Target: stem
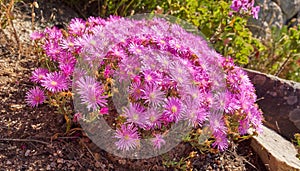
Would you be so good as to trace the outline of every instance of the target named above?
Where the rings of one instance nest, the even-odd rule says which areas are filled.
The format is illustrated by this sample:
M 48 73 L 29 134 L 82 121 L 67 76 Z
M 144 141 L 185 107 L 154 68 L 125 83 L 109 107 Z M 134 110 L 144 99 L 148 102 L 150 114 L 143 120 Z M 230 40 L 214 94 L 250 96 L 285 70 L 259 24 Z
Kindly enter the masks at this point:
M 283 70 L 287 64 L 292 55 L 288 54 L 288 56 L 284 62 L 279 68 L 275 74 L 275 76 L 278 76 Z
M 51 144 L 43 141 L 32 139 L 15 139 L 5 138 L 1 138 L 0 141 L 7 141 L 22 142 L 33 142 L 40 143 L 46 145 L 48 145 Z

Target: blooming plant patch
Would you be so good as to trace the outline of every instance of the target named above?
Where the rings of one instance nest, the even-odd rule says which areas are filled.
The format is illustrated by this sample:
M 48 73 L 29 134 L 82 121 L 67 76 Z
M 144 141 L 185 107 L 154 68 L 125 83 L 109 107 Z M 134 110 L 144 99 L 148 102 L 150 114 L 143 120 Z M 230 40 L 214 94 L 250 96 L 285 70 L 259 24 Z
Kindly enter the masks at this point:
M 54 27 L 47 29 L 41 33 L 35 33 L 32 37 L 42 50 L 44 67 L 36 69 L 32 75 L 32 81 L 38 85 L 28 92 L 26 97 L 29 104 L 34 107 L 45 102 L 57 106 L 60 112 L 64 114 L 70 129 L 71 119 L 80 123 L 91 139 L 102 148 L 119 156 L 134 158 L 148 158 L 166 152 L 179 143 L 186 134 L 193 128 L 206 128 L 210 130 L 209 137 L 214 140 L 211 145 L 222 151 L 226 149 L 233 136 L 248 134 L 250 128 L 257 132 L 261 132 L 262 114 L 255 103 L 256 99 L 255 90 L 249 79 L 242 69 L 235 66 L 231 58 L 222 56 L 212 49 L 199 34 L 189 32 L 178 24 L 170 22 L 168 17 L 142 15 L 134 18 L 111 17 L 106 19 L 91 17 L 86 21 L 76 18 L 71 21 L 67 30 L 61 30 Z M 72 99 L 74 104 L 74 113 L 71 107 L 66 107 Z

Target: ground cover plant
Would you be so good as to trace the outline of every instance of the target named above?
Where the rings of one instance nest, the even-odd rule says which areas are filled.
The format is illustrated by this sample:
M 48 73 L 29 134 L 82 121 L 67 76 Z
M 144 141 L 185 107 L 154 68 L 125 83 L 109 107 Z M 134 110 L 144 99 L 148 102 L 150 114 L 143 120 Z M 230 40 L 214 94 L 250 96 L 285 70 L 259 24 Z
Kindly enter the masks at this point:
M 136 149 L 140 144 L 140 139 L 151 136 L 150 141 L 158 149 L 166 143 L 163 136 L 169 131 L 171 125 L 185 120 L 195 128 L 207 126 L 211 132 L 210 143 L 223 152 L 228 146 L 228 141 L 246 134 L 251 127 L 259 133 L 262 122 L 262 113 L 255 104 L 256 98 L 254 87 L 242 69 L 235 66 L 231 58 L 223 57 L 208 46 L 204 39 L 186 31 L 176 24 L 171 24 L 159 18 L 138 21 L 113 16 L 107 19 L 91 17 L 86 21 L 76 18 L 71 21 L 68 30 L 64 31 L 55 27 L 47 29 L 43 32 L 36 32 L 32 34 L 32 38 L 41 48 L 41 59 L 44 65 L 33 72 L 31 80 L 39 85 L 30 90 L 27 94 L 27 102 L 34 107 L 45 102 L 56 107 L 66 118 L 68 132 L 71 126 L 71 119 L 77 120 L 81 119 L 89 123 L 103 115 L 113 118 L 116 129 L 116 149 L 123 150 Z M 72 98 L 70 91 L 72 83 L 76 93 L 81 100 L 81 104 L 86 105 L 87 113 L 79 111 L 73 116 L 73 111 L 68 103 Z M 110 104 L 115 95 L 123 103 L 127 101 L 124 106 L 118 106 L 118 100 Z M 115 110 L 114 106 L 120 107 L 119 116 L 111 113 Z M 122 98 L 118 92 L 130 92 Z M 77 71 L 76 63 L 84 69 Z M 118 87 L 114 86 L 119 83 Z

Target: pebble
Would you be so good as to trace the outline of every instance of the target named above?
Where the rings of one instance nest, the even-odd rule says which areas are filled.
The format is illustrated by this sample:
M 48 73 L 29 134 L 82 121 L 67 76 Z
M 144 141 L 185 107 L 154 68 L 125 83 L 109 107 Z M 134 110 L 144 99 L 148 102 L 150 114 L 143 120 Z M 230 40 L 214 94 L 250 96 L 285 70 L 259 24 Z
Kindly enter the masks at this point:
M 12 163 L 11 161 L 7 160 L 6 164 L 9 165 L 13 164 Z
M 95 164 L 96 169 L 97 168 L 101 167 L 101 163 L 97 161 Z
M 64 161 L 62 158 L 58 158 L 60 159 L 57 159 L 57 163 L 61 164 L 65 162 Z
M 76 168 L 73 166 L 70 168 L 72 171 L 75 171 Z
M 51 162 L 50 165 L 52 168 L 56 167 L 56 163 L 55 162 Z
M 30 153 L 30 150 L 26 150 L 25 155 L 25 157 L 28 157 Z
M 47 165 L 46 168 L 46 170 L 51 170 L 51 166 L 49 165 Z

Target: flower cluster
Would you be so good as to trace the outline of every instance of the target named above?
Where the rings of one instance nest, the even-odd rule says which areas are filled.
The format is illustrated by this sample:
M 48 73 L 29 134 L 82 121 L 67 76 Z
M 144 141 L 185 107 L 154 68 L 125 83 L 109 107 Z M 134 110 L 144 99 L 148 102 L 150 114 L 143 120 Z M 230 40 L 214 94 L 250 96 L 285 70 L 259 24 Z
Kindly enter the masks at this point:
M 164 136 L 171 125 L 184 121 L 194 127 L 208 126 L 211 130 L 214 141 L 213 146 L 223 150 L 227 149 L 229 126 L 237 125 L 236 130 L 238 134 L 246 134 L 250 127 L 260 132 L 262 121 L 262 113 L 255 104 L 256 98 L 254 88 L 246 74 L 240 68 L 235 66 L 231 59 L 223 57 L 208 46 L 206 42 L 202 37 L 188 32 L 177 24 L 172 24 L 164 19 L 156 17 L 149 19 L 136 20 L 117 17 L 111 17 L 105 20 L 101 18 L 90 17 L 87 21 L 75 18 L 70 23 L 66 33 L 56 28 L 46 29 L 43 33 L 35 34 L 34 39 L 40 41 L 49 61 L 56 65 L 51 69 L 39 68 L 32 73 L 32 81 L 38 84 L 45 90 L 53 94 L 69 90 L 73 83 L 73 89 L 79 97 L 81 104 L 85 106 L 89 113 L 98 113 L 100 117 L 104 115 L 108 117 L 117 117 L 109 113 L 117 106 L 122 109 L 117 119 L 113 119 L 117 128 L 115 135 L 115 146 L 121 150 L 128 150 L 137 148 L 140 144 L 140 140 L 145 137 L 142 132 L 146 133 L 155 148 L 159 149 L 166 143 Z M 29 91 L 27 95 L 27 102 L 33 106 L 40 104 L 46 99 L 40 87 Z M 83 120 L 88 117 L 84 113 L 79 115 Z M 125 98 L 112 98 L 120 94 Z M 237 122 L 237 124 L 228 124 L 228 121 Z M 77 63 L 81 68 L 74 68 Z M 127 103 L 121 106 L 115 104 Z M 77 114 L 75 120 L 79 119 Z
M 258 14 L 260 10 L 260 6 L 254 6 L 255 1 L 253 0 L 233 0 L 232 2 L 231 9 L 237 12 L 244 12 L 249 13 L 254 17 L 252 18 L 258 19 Z

